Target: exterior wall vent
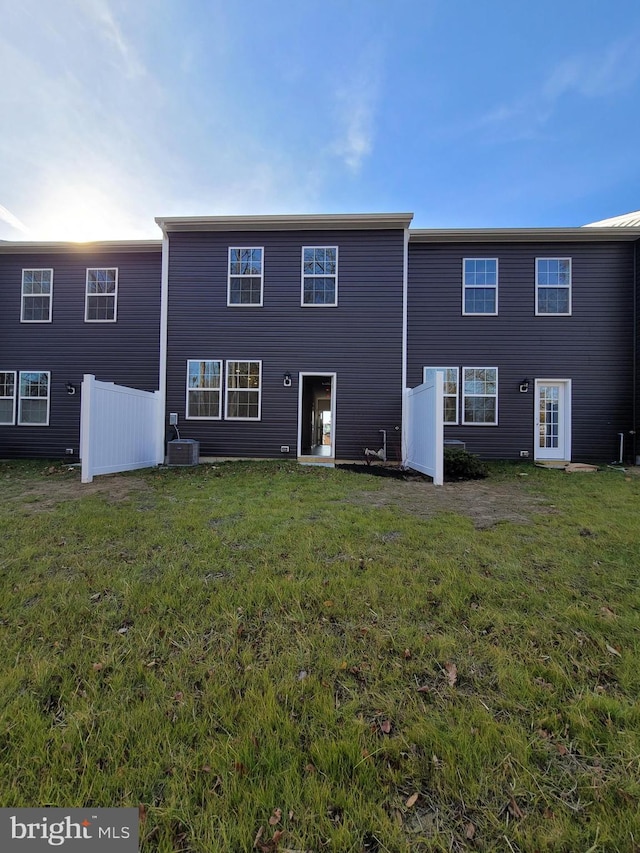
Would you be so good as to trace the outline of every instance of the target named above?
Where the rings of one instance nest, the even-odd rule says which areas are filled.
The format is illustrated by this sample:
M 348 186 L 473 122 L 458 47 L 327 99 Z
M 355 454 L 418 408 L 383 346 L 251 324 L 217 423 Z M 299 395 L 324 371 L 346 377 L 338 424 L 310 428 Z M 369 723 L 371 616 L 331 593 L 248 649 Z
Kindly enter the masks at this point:
M 199 464 L 199 441 L 191 439 L 177 439 L 167 442 L 167 464 L 170 466 L 191 466 Z

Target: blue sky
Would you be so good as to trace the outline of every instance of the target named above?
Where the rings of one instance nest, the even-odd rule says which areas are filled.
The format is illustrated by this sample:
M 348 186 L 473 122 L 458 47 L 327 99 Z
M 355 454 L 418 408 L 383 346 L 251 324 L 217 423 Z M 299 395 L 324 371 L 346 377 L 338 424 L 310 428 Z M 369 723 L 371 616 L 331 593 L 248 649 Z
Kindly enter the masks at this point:
M 104 239 L 158 237 L 153 216 L 275 213 L 415 211 L 414 227 L 575 226 L 640 208 L 640 8 L 639 0 L 535 0 L 323 0 L 0 0 L 0 239 Z

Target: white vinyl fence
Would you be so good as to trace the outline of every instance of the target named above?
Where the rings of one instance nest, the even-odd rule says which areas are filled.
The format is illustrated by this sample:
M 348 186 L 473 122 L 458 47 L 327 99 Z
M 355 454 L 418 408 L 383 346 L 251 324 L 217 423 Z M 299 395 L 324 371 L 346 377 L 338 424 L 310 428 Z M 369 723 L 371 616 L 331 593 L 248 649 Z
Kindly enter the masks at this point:
M 443 457 L 444 443 L 443 416 L 444 372 L 427 370 L 427 379 L 422 385 L 406 390 L 405 413 L 405 457 L 402 465 L 416 470 L 433 478 L 434 485 L 442 485 L 444 464 Z
M 80 444 L 83 483 L 91 482 L 94 476 L 152 466 L 162 462 L 164 450 L 161 432 L 163 421 L 160 415 L 160 395 L 158 391 L 148 392 L 96 380 L 94 375 L 85 374 L 82 384 Z

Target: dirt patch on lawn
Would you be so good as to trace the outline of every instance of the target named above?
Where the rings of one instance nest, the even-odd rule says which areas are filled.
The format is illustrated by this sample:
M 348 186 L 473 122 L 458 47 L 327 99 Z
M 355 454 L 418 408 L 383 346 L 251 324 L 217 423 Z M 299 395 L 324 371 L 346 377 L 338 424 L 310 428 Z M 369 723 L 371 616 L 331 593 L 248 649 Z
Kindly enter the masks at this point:
M 32 479 L 27 481 L 19 475 L 15 477 L 5 474 L 2 483 L 2 494 L 0 499 L 3 503 L 20 505 L 20 511 L 35 513 L 54 509 L 61 503 L 80 499 L 88 496 L 97 495 L 104 497 L 111 502 L 119 502 L 128 498 L 135 493 L 139 494 L 149 489 L 149 485 L 143 478 L 129 475 L 124 476 L 115 474 L 98 477 L 92 483 L 82 484 L 79 469 L 66 466 L 53 466 L 44 470 L 40 479 Z
M 489 528 L 500 522 L 530 523 L 534 514 L 555 512 L 553 508 L 545 504 L 545 498 L 528 493 L 524 480 L 498 482 L 489 480 L 448 482 L 436 488 L 429 479 L 417 474 L 410 473 L 408 477 L 401 479 L 376 475 L 376 491 L 362 491 L 353 496 L 354 503 L 371 507 L 393 507 L 420 517 L 429 518 L 441 513 L 451 512 L 469 517 L 477 529 Z

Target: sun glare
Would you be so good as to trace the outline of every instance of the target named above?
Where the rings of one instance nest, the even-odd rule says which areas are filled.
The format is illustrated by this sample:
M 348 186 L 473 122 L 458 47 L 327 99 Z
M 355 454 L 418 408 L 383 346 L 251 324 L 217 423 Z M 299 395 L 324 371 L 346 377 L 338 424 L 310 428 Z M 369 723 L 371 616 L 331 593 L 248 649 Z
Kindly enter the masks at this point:
M 140 237 L 139 229 L 135 228 L 127 212 L 113 202 L 110 196 L 98 188 L 82 185 L 63 187 L 52 192 L 38 209 L 34 211 L 29 218 L 30 230 L 35 239 L 46 241 L 64 241 L 85 242 L 118 239 L 135 239 Z

